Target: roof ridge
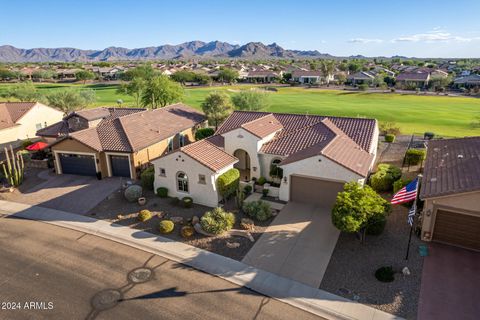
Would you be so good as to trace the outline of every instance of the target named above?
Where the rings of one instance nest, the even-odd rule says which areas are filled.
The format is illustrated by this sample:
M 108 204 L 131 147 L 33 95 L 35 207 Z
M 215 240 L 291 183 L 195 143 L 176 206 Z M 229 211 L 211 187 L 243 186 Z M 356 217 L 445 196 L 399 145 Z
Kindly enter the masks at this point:
M 352 142 L 359 148 L 364 151 L 369 152 L 364 149 L 356 142 L 351 138 L 342 130 L 331 121 L 330 119 L 326 118 L 321 121 L 330 131 L 332 131 L 335 135 L 335 136 L 322 150 L 327 148 L 336 138 L 341 136 L 346 138 Z M 340 132 L 340 135 L 338 134 L 334 131 L 332 129 L 329 125 L 334 127 Z M 329 123 L 330 124 L 328 125 L 324 123 L 326 122 L 324 121 L 328 121 Z
M 267 144 L 274 141 L 278 140 L 278 139 L 286 137 L 294 134 L 300 131 L 302 131 L 306 129 L 310 128 L 322 122 L 323 120 L 324 119 L 317 121 L 312 123 L 312 124 L 302 127 L 298 128 L 295 130 L 291 131 L 280 137 L 274 137 L 269 141 L 265 144 Z

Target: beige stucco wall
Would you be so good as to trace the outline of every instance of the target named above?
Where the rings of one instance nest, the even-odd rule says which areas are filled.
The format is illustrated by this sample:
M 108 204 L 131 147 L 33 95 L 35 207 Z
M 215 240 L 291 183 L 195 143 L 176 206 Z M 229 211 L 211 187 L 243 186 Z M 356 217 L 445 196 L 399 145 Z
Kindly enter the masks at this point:
M 271 179 L 270 174 L 270 167 L 273 160 L 278 159 L 282 160 L 286 157 L 281 157 L 276 155 L 261 153 L 259 155 L 260 165 L 260 169 L 261 175 L 265 177 L 267 180 Z
M 438 209 L 442 209 L 461 213 L 480 216 L 480 191 L 475 192 L 465 193 L 436 198 L 425 199 L 423 212 L 422 213 L 422 240 L 427 241 L 431 241 L 434 230 L 436 215 Z M 427 237 L 429 233 L 431 237 Z
M 23 117 L 18 120 L 17 126 L 3 130 L 0 130 L 0 146 L 12 144 L 13 147 L 20 145 L 23 140 L 36 138 L 36 130 L 37 132 L 36 124 L 40 124 L 45 128 L 45 122 L 47 126 L 62 120 L 63 116 L 62 112 L 58 110 L 37 102 Z
M 155 173 L 154 190 L 160 187 L 164 187 L 168 188 L 168 193 L 170 197 L 175 197 L 182 198 L 187 196 L 192 198 L 195 203 L 211 207 L 217 207 L 220 199 L 216 185 L 216 180 L 219 175 L 232 168 L 233 164 L 216 173 L 192 158 L 182 152 L 175 152 L 152 161 L 155 169 Z M 188 176 L 189 188 L 189 193 L 178 191 L 177 184 L 177 173 L 183 172 Z M 205 175 L 206 180 L 206 184 L 199 184 L 199 174 Z M 160 176 L 160 168 L 165 168 L 165 176 Z
M 364 179 L 365 178 L 343 167 L 323 156 L 316 156 L 295 162 L 282 166 L 284 179 L 287 176 L 287 182 L 283 179 L 280 186 L 280 191 L 279 198 L 285 201 L 289 201 L 290 197 L 290 189 L 291 175 L 297 175 L 320 178 L 335 181 L 340 181 L 345 182 L 356 181 L 363 184 Z
M 104 155 L 89 147 L 81 143 L 76 140 L 69 138 L 63 140 L 51 147 L 53 154 L 65 152 L 68 153 L 82 153 L 91 154 L 95 155 L 96 159 L 98 159 L 97 164 L 97 171 L 102 172 L 102 176 L 105 177 L 107 176 L 107 169 L 105 161 Z M 57 173 L 61 173 L 61 169 L 59 168 L 59 164 L 57 163 L 57 159 L 54 155 L 55 168 Z

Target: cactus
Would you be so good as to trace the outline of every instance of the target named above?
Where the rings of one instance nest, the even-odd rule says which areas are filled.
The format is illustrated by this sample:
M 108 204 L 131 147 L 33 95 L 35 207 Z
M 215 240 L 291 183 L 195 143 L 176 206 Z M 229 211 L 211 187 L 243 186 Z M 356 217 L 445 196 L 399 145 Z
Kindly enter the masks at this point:
M 11 186 L 16 187 L 20 186 L 22 184 L 24 177 L 24 161 L 22 155 L 14 153 L 12 146 L 10 144 L 10 152 L 5 146 L 6 164 L 2 163 L 4 174 Z
M 242 208 L 245 196 L 245 193 L 238 188 L 237 187 L 236 193 L 235 200 L 237 208 L 240 209 Z

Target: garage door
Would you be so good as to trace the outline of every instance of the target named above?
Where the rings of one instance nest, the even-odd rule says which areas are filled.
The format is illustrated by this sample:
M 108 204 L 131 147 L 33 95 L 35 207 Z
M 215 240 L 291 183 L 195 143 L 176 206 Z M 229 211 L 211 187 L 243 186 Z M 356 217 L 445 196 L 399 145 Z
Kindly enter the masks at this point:
M 59 156 L 62 174 L 69 174 L 82 175 L 95 176 L 96 172 L 95 161 L 94 156 L 88 155 L 73 154 L 69 154 L 61 153 Z
M 444 210 L 437 210 L 433 236 L 433 241 L 444 243 L 476 250 L 480 250 L 480 216 L 475 216 L 462 214 Z
M 291 182 L 290 197 L 291 201 L 309 203 L 321 206 L 331 206 L 334 204 L 338 192 L 343 191 L 344 182 L 337 182 L 297 176 L 291 176 Z
M 110 159 L 112 174 L 112 176 L 126 177 L 130 178 L 130 165 L 128 156 L 127 156 L 110 155 Z

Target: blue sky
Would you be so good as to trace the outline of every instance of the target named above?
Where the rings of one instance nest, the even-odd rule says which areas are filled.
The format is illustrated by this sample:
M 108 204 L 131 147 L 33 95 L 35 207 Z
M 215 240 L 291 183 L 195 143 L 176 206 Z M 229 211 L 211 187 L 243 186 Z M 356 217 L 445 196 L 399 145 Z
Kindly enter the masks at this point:
M 212 41 L 217 40 L 241 44 L 251 41 L 260 41 L 266 43 L 276 42 L 285 48 L 307 50 L 315 50 L 336 55 L 399 55 L 423 57 L 480 57 L 480 23 L 478 17 L 480 10 L 480 0 L 467 0 L 447 1 L 443 0 L 389 1 L 366 0 L 362 1 L 318 1 L 223 0 L 185 1 L 121 0 L 43 1 L 1 0 L 2 26 L 0 30 L 0 45 L 7 44 L 22 48 L 43 47 L 72 47 L 84 49 L 102 49 L 109 46 L 118 46 L 133 48 L 158 45 L 167 43 L 174 44 L 192 40 Z

